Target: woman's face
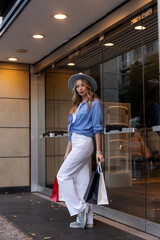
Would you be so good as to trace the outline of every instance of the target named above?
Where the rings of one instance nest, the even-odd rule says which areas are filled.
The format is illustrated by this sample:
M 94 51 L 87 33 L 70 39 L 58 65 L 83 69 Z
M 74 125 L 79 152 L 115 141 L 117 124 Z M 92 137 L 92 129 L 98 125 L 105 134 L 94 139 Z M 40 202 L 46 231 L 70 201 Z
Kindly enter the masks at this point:
M 75 88 L 78 94 L 82 97 L 86 97 L 87 95 L 88 90 L 86 86 L 85 85 L 82 80 L 77 80 L 75 84 Z

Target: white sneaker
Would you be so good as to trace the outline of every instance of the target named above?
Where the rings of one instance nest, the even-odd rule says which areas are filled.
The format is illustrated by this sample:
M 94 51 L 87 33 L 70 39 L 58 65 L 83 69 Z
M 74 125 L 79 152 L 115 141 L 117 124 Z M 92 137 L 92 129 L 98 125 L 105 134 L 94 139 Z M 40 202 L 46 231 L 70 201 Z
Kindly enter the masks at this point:
M 71 223 L 70 224 L 70 228 L 78 228 L 76 229 L 81 228 L 81 223 L 80 223 L 76 221 Z M 89 229 L 93 228 L 93 224 L 91 224 L 87 223 L 85 227 L 88 229 Z
M 76 221 L 71 223 L 70 224 L 70 228 L 81 228 L 81 223 L 80 223 Z
M 83 228 L 84 229 L 86 225 L 88 212 L 89 212 L 89 206 L 87 205 L 83 211 L 81 213 L 81 228 Z
M 93 224 L 86 223 L 86 228 L 89 229 L 93 228 Z

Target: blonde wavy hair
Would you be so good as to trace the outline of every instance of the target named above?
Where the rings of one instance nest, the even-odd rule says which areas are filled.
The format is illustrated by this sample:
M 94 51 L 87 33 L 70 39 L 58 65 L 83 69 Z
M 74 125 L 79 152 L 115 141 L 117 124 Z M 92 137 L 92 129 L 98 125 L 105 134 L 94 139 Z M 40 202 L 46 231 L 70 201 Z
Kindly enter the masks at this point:
M 82 101 L 82 97 L 77 93 L 76 88 L 76 84 L 77 80 L 81 80 L 86 88 L 87 88 L 87 92 L 88 102 L 87 100 L 88 109 L 92 108 L 91 107 L 91 104 L 94 99 L 95 98 L 100 101 L 103 107 L 103 102 L 101 101 L 93 90 L 90 84 L 87 80 L 83 79 L 77 79 L 74 84 L 73 90 L 72 91 L 73 95 L 72 100 L 73 107 L 71 108 L 70 113 L 71 114 L 75 112 L 79 105 Z

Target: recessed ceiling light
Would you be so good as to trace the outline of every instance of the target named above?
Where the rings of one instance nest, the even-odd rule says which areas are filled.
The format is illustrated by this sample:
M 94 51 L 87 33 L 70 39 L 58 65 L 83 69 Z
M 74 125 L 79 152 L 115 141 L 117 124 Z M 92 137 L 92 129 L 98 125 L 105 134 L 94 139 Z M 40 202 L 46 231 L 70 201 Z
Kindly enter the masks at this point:
M 67 15 L 65 14 L 59 13 L 61 14 L 56 14 L 55 13 L 54 18 L 59 20 L 63 20 L 67 18 Z
M 108 42 L 109 43 L 106 43 L 103 45 L 109 47 L 114 46 L 114 43 Z
M 16 52 L 21 53 L 25 53 L 29 51 L 25 49 L 24 49 L 17 49 Z
M 147 28 L 145 26 L 139 25 L 140 26 L 135 26 L 134 30 L 135 29 L 136 30 L 145 30 Z
M 17 61 L 18 59 L 14 57 L 11 57 L 7 59 L 10 61 Z
M 43 39 L 44 37 L 44 35 L 40 34 L 36 34 L 32 35 L 33 38 L 38 39 Z
M 71 62 L 66 65 L 70 66 L 75 66 L 75 63 Z

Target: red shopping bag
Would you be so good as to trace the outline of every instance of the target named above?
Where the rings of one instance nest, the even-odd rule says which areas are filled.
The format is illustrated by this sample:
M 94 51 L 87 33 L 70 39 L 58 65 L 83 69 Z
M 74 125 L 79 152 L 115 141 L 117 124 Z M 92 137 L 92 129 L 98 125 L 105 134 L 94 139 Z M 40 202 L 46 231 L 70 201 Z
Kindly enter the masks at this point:
M 50 198 L 52 200 L 56 202 L 58 202 L 59 196 L 59 192 L 58 188 L 59 188 L 57 179 L 57 175 L 56 175 L 53 187 L 52 194 Z
M 59 189 L 59 187 L 57 179 L 57 175 L 56 175 L 53 187 L 52 194 L 50 198 L 52 200 L 56 202 L 64 201 L 61 193 Z

